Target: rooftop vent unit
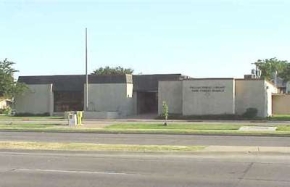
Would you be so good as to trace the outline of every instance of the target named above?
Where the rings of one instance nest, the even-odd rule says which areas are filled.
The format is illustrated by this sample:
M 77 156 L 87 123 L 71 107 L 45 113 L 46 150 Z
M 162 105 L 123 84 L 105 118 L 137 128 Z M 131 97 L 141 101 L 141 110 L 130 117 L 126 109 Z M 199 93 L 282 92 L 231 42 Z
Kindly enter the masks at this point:
M 251 74 L 246 74 L 245 76 L 244 74 L 244 79 L 255 79 L 257 77 L 255 75 Z

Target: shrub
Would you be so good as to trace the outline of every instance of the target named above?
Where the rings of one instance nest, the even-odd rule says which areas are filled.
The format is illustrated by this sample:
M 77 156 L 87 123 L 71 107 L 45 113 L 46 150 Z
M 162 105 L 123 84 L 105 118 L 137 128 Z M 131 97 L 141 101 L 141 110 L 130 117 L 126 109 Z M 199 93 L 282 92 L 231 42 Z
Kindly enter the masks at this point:
M 9 107 L 6 107 L 3 112 L 3 114 L 10 115 L 12 111 L 13 110 Z
M 36 114 L 30 113 L 16 113 L 15 116 L 22 117 L 31 117 L 36 116 L 41 117 L 46 116 L 50 116 L 50 114 L 48 113 L 40 113 Z
M 9 107 L 5 107 L 7 108 L 0 109 L 0 114 L 10 115 L 12 111 L 13 110 Z
M 255 108 L 247 108 L 245 113 L 243 115 L 244 118 L 247 118 L 252 119 L 257 117 L 258 110 Z

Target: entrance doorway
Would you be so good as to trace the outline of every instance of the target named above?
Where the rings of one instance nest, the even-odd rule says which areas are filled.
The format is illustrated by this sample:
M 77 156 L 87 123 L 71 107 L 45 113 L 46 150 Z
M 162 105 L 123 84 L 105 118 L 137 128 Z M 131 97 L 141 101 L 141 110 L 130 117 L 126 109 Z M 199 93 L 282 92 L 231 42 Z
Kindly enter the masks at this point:
M 82 111 L 83 109 L 83 92 L 73 91 L 61 91 L 63 92 L 57 91 L 59 92 L 54 92 L 54 112 L 74 111 Z
M 158 111 L 158 93 L 156 92 L 138 92 L 137 95 L 137 114 L 150 114 L 157 113 Z

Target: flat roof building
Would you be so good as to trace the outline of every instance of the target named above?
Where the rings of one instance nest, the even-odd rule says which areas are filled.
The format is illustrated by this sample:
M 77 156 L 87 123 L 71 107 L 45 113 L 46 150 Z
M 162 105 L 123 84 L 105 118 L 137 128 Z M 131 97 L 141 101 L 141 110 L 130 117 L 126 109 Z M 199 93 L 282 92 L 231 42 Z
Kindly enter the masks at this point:
M 249 108 L 258 108 L 258 116 L 265 117 L 272 115 L 272 94 L 278 92 L 277 88 L 267 81 L 259 79 L 251 79 L 217 78 L 195 79 L 179 74 L 154 74 L 152 75 L 89 75 L 88 99 L 89 103 L 88 112 L 86 112 L 85 117 L 90 118 L 122 118 L 136 115 L 149 113 L 162 114 L 162 102 L 165 101 L 168 105 L 169 109 L 169 113 L 187 116 L 192 115 L 205 115 L 242 114 Z M 27 84 L 29 88 L 24 94 L 15 98 L 15 105 L 16 113 L 47 114 L 54 115 L 67 111 L 84 110 L 84 101 L 86 100 L 85 85 L 85 75 L 53 75 L 51 76 L 20 76 L 18 81 Z

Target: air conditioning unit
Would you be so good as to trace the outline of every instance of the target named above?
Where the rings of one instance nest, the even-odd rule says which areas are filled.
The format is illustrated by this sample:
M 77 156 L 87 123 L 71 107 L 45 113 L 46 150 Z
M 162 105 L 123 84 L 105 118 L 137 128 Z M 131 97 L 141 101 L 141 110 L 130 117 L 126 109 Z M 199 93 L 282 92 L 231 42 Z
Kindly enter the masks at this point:
M 251 79 L 256 79 L 257 78 L 256 74 L 251 74 Z
M 246 74 L 245 76 L 244 74 L 244 79 L 252 79 L 252 75 L 250 74 Z
M 244 75 L 244 79 L 256 79 L 258 77 L 254 74 L 246 74 L 248 75 Z

